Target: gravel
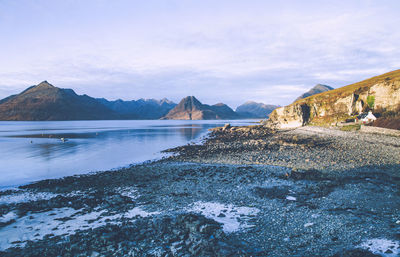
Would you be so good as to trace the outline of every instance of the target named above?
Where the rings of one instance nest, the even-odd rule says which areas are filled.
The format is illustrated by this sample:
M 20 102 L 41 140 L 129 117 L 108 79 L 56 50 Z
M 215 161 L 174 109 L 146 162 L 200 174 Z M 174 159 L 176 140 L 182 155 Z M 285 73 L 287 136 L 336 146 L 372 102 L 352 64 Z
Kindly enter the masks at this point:
M 286 131 L 274 131 L 262 126 L 253 126 L 251 127 L 233 127 L 229 130 L 215 129 L 212 133 L 210 138 L 201 145 L 189 145 L 168 150 L 170 152 L 176 152 L 180 154 L 171 158 L 172 160 L 205 163 L 244 164 L 263 164 L 274 165 L 299 169 L 312 169 L 329 171 L 333 170 L 342 171 L 350 169 L 365 167 L 371 165 L 388 166 L 400 164 L 400 138 L 392 136 L 354 132 L 347 132 L 334 129 L 308 126 Z
M 251 256 L 397 256 L 400 252 L 400 174 L 399 170 L 400 140 L 394 137 L 347 132 L 315 127 L 307 127 L 289 131 L 273 131 L 260 126 L 242 128 L 232 127 L 214 130 L 209 139 L 200 145 L 188 145 L 170 150 L 174 155 L 158 162 L 147 163 L 120 170 L 41 181 L 20 187 L 19 191 L 8 191 L 1 194 L 4 199 L 13 199 L 0 205 L 0 217 L 13 217 L 2 220 L 8 223 L 0 223 L 0 233 L 17 235 L 25 230 L 25 235 L 11 242 L 0 236 L 1 256 Z M 21 220 L 29 220 L 30 216 L 32 221 L 47 221 L 56 230 L 40 237 L 26 238 L 33 228 L 19 226 Z M 80 225 L 74 230 L 62 230 L 75 219 Z M 13 196 L 27 194 L 33 200 L 26 202 Z M 69 210 L 70 214 L 61 215 L 64 210 Z M 46 200 L 34 195 L 46 195 Z M 93 217 L 86 220 L 79 217 Z

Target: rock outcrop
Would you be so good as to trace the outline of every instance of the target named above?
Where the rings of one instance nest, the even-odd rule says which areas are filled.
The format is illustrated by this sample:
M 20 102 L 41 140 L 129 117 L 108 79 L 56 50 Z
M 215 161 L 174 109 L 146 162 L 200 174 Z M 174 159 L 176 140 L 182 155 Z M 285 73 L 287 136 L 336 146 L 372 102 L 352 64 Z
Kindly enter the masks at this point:
M 247 102 L 241 105 L 236 108 L 236 111 L 241 117 L 246 118 L 265 118 L 275 109 L 279 107 L 280 106 L 274 105 L 268 105 L 251 101 L 247 101 Z
M 335 89 L 331 87 L 326 85 L 320 84 L 318 84 L 312 88 L 308 91 L 297 98 L 295 101 L 306 98 L 313 95 L 321 93 Z
M 174 108 L 166 115 L 161 119 L 186 120 L 205 120 L 228 119 L 236 119 L 240 116 L 235 112 L 228 106 L 222 103 L 210 106 L 210 105 L 203 104 L 193 96 L 188 96 L 181 100 L 179 104 Z
M 333 125 L 348 118 L 358 114 L 368 108 L 380 109 L 385 111 L 396 110 L 400 103 L 400 70 L 397 70 L 350 85 L 301 99 L 287 106 L 278 108 L 271 113 L 269 119 L 266 123 L 267 126 L 278 128 L 294 128 L 308 124 Z M 371 108 L 371 101 L 367 99 L 373 99 Z

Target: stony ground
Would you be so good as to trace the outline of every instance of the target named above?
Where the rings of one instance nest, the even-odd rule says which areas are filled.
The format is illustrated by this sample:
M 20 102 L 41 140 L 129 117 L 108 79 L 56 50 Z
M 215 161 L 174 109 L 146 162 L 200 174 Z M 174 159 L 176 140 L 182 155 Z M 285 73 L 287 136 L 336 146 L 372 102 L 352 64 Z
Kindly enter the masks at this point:
M 263 127 L 255 126 L 251 128 L 229 128 L 215 130 L 208 141 L 201 145 L 189 145 L 171 150 L 175 155 L 167 159 L 115 171 L 43 181 L 0 193 L 0 256 L 224 256 L 398 256 L 400 252 L 400 173 L 399 169 L 400 139 L 393 137 L 347 132 L 311 127 L 288 131 L 272 131 Z
M 167 150 L 171 152 L 177 152 L 180 156 L 173 157 L 174 160 L 206 163 L 253 164 L 266 164 L 307 170 L 312 169 L 328 171 L 333 170 L 343 171 L 349 169 L 364 167 L 370 165 L 400 165 L 400 137 L 354 132 L 348 132 L 332 129 L 311 126 L 285 131 L 275 131 L 262 126 L 253 126 L 251 127 L 234 127 L 225 129 L 219 128 L 213 131 L 210 139 L 201 145 L 189 145 Z

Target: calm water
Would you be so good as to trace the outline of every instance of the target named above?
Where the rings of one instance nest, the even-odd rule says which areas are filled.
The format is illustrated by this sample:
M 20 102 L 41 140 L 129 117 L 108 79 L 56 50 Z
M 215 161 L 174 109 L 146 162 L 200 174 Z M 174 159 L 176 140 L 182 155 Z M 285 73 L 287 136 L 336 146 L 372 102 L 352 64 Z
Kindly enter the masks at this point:
M 113 169 L 135 163 L 162 157 L 160 151 L 196 140 L 203 136 L 207 133 L 207 129 L 229 123 L 233 125 L 247 125 L 254 121 L 249 120 L 241 121 L 187 121 L 161 120 L 141 121 L 125 120 L 121 121 L 56 121 L 34 122 L 16 122 L 0 121 L 0 186 L 10 186 L 47 178 L 55 178 L 69 175 L 86 173 L 96 171 Z M 60 138 L 67 139 L 64 143 Z

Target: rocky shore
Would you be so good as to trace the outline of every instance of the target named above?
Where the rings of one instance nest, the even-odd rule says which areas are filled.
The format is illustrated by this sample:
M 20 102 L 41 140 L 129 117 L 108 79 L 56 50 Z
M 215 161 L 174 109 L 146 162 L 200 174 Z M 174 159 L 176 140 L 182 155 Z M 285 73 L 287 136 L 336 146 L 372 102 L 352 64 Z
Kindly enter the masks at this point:
M 166 151 L 180 153 L 172 160 L 205 163 L 244 164 L 263 164 L 281 166 L 296 169 L 327 171 L 342 171 L 369 166 L 400 165 L 400 137 L 376 134 L 342 131 L 335 129 L 308 126 L 290 130 L 277 131 L 261 126 L 231 127 L 217 128 L 213 130 L 209 138 L 200 145 L 187 145 Z
M 16 189 L 0 192 L 0 256 L 283 256 L 398 256 L 400 252 L 400 138 L 356 132 L 347 132 L 316 127 L 307 127 L 285 131 L 274 131 L 262 126 L 240 127 L 225 126 L 213 130 L 208 139 L 201 144 L 184 146 L 168 150 L 173 155 L 160 161 L 142 164 L 119 170 L 36 182 Z

